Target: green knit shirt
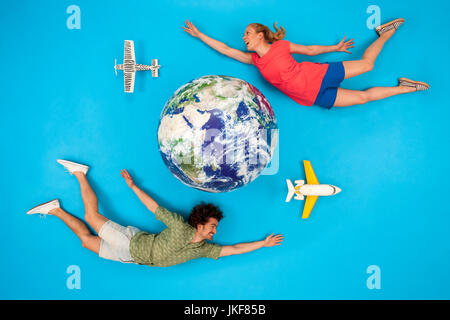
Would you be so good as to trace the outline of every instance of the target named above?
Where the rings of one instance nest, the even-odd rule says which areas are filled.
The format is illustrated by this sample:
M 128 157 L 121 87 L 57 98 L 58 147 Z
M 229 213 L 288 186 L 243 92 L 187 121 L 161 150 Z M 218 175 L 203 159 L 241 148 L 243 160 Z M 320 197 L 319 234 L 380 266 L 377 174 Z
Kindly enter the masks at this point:
M 221 251 L 222 247 L 216 244 L 209 243 L 204 240 L 197 243 L 190 243 L 197 231 L 192 226 L 185 222 L 182 216 L 159 206 L 155 212 L 156 218 L 164 223 L 168 227 L 158 234 L 150 234 L 146 232 L 139 232 L 130 240 L 130 253 L 135 263 L 153 266 L 166 267 L 182 263 L 192 259 L 203 257 L 218 259 Z

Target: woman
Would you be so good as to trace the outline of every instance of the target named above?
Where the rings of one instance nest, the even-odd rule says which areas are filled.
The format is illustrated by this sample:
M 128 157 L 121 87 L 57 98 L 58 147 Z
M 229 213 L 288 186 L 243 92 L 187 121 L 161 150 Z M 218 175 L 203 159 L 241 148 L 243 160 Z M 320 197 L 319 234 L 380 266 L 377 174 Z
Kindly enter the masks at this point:
M 348 61 L 329 63 L 296 62 L 292 56 L 293 53 L 308 55 L 316 55 L 324 53 L 337 51 L 351 53 L 347 50 L 353 47 L 353 39 L 345 41 L 346 37 L 336 45 L 330 46 L 322 46 L 318 45 L 306 46 L 283 40 L 285 34 L 285 30 L 274 25 L 277 32 L 273 32 L 267 27 L 257 23 L 253 23 L 247 26 L 243 38 L 248 50 L 255 52 L 251 53 L 231 48 L 223 43 L 213 39 L 200 32 L 192 23 L 186 20 L 186 27 L 182 28 L 191 35 L 198 38 L 217 51 L 241 62 L 256 65 L 265 79 L 301 105 L 318 105 L 326 108 L 352 106 L 386 98 L 395 95 L 417 91 L 428 90 L 429 84 L 400 77 L 398 86 L 392 87 L 375 87 L 362 91 L 339 88 L 341 82 L 345 79 L 353 77 L 372 70 L 376 59 L 386 41 L 392 36 L 399 26 L 404 23 L 404 19 L 397 19 L 376 28 L 376 32 L 379 36 L 366 50 L 361 60 Z

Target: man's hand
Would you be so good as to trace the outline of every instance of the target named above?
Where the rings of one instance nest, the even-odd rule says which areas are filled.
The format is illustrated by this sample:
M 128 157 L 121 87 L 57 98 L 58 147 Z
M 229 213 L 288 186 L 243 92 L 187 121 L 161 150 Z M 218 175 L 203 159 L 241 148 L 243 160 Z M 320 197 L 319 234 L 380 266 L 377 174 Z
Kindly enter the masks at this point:
M 263 246 L 265 247 L 269 247 L 277 245 L 281 245 L 282 240 L 283 242 L 283 237 L 281 234 L 274 236 L 273 232 L 272 234 L 265 239 L 264 242 Z
M 135 185 L 133 180 L 129 173 L 128 174 L 127 170 L 123 169 L 121 171 L 121 175 L 125 180 L 125 181 L 130 188 L 131 188 Z
M 354 39 L 348 40 L 350 41 L 345 41 L 346 37 L 346 35 L 336 46 L 336 51 L 341 52 L 345 52 L 350 54 L 352 53 L 349 51 L 347 50 L 354 47 Z
M 199 37 L 200 33 L 198 29 L 190 22 L 187 19 L 186 22 L 187 28 L 183 26 L 183 28 L 186 32 L 195 37 Z

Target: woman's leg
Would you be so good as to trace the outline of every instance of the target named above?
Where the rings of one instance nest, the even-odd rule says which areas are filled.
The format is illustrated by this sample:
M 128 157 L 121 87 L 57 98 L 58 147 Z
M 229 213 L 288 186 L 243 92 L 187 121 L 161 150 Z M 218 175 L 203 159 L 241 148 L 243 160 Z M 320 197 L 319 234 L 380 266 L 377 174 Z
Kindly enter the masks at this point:
M 83 246 L 84 247 L 98 254 L 99 252 L 101 240 L 98 236 L 92 235 L 84 222 L 63 210 L 62 208 L 56 208 L 51 210 L 50 210 L 49 214 L 53 215 L 61 219 L 78 237 L 80 239 Z
M 85 218 L 87 222 L 98 234 L 100 230 L 104 223 L 109 220 L 98 212 L 98 201 L 95 193 L 91 187 L 89 183 L 85 174 L 81 172 L 74 172 L 73 174 L 75 175 L 80 185 L 81 193 L 83 201 L 85 208 Z
M 363 91 L 351 90 L 339 88 L 337 90 L 337 94 L 336 99 L 334 105 L 336 107 L 342 107 L 355 105 L 364 104 L 368 102 L 383 99 L 392 96 L 405 93 L 414 92 L 417 90 L 413 87 L 401 86 L 397 86 L 395 87 L 374 87 Z
M 345 79 L 353 77 L 372 70 L 376 59 L 381 50 L 386 42 L 393 34 L 397 30 L 393 29 L 392 30 L 385 32 L 366 49 L 361 60 L 347 61 L 343 61 L 343 65 L 345 70 Z

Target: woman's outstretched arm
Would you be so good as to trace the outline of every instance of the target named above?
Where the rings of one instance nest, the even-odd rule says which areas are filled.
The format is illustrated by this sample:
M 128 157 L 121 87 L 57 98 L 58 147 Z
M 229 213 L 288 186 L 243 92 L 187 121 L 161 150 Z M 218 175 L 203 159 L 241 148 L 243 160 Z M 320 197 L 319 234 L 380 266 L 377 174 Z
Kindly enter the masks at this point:
M 351 54 L 351 52 L 347 50 L 354 47 L 354 43 L 353 39 L 349 40 L 350 41 L 345 41 L 346 35 L 338 44 L 329 46 L 315 45 L 307 46 L 291 43 L 290 44 L 290 52 L 300 54 L 313 56 L 311 55 L 317 55 L 325 53 L 334 52 L 345 52 Z
M 202 33 L 190 22 L 186 20 L 187 27 L 182 26 L 184 30 L 191 35 L 198 38 L 212 48 L 221 53 L 229 57 L 244 63 L 253 64 L 251 56 L 251 53 L 245 52 L 232 48 L 221 42 L 211 38 L 206 35 Z

